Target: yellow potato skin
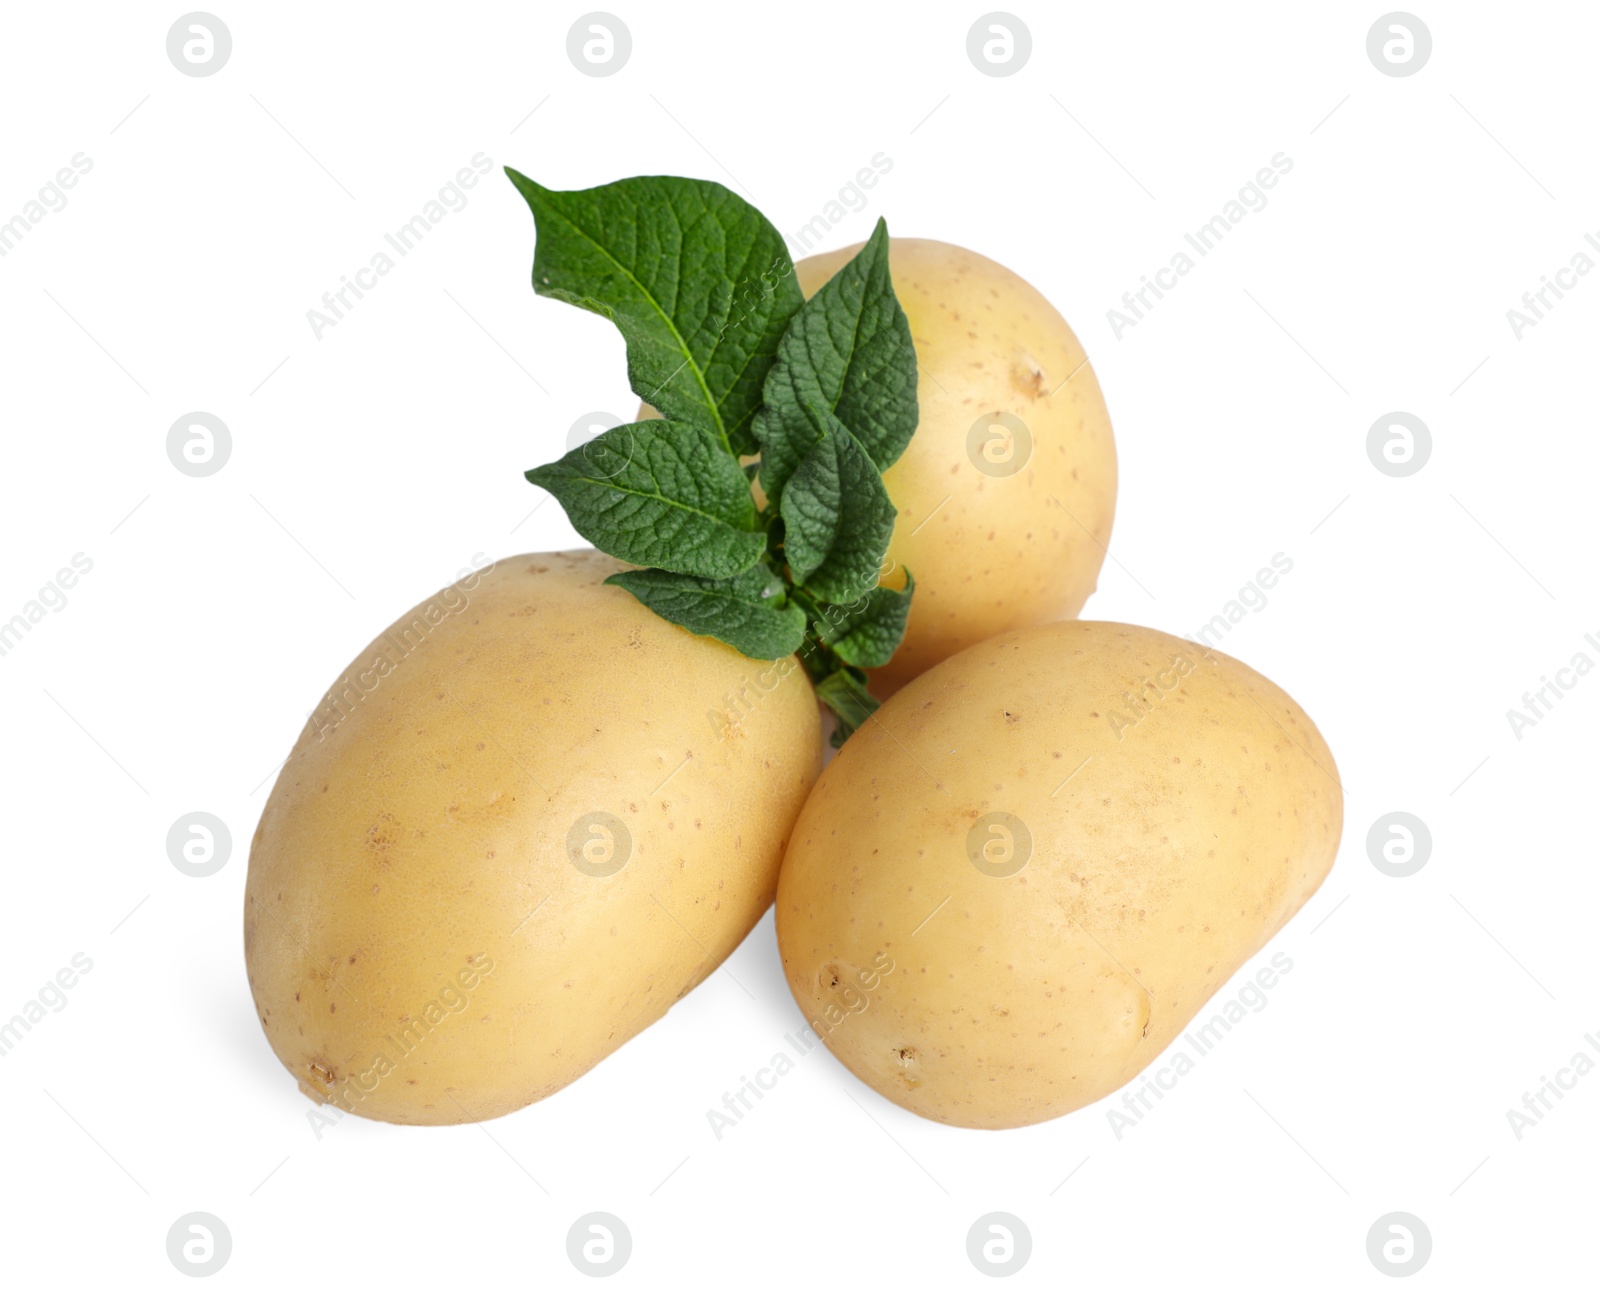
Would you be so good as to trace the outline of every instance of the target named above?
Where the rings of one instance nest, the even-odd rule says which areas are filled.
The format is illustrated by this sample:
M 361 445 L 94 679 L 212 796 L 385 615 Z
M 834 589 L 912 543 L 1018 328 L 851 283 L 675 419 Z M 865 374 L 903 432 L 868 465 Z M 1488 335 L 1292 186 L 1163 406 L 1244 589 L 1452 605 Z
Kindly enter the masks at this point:
M 1331 753 L 1309 717 L 1278 687 L 1236 660 L 1162 632 L 1112 623 L 1071 621 L 1010 632 L 964 651 L 908 685 L 853 736 L 823 774 L 795 826 L 779 880 L 777 928 L 787 981 L 807 1018 L 846 1067 L 888 1099 L 927 1118 L 963 1127 L 1004 1128 L 1042 1122 L 1093 1102 L 1129 1081 L 1176 1038 L 1205 1002 L 1301 908 L 1331 868 L 1342 828 L 1342 795 Z M 980 871 L 969 858 L 969 833 L 981 816 L 1009 812 L 1032 832 L 1025 866 L 1007 878 Z M 841 1009 L 839 982 L 857 985 Z
M 1111 424 L 1095 373 L 1072 329 L 1045 297 L 1005 266 L 967 249 L 934 240 L 891 238 L 890 269 L 895 292 L 908 318 L 919 365 L 919 426 L 905 453 L 885 474 L 885 486 L 898 511 L 884 583 L 901 587 L 908 568 L 917 582 L 905 640 L 887 666 L 872 671 L 872 690 L 884 696 L 958 651 L 1007 630 L 1077 615 L 1095 587 L 1112 527 L 1117 487 L 1117 465 Z M 1001 479 L 978 471 L 968 453 L 969 432 L 981 415 L 1007 412 L 1021 419 L 1034 441 L 1025 467 Z M 860 244 L 801 260 L 795 268 L 807 298 L 860 250 Z
M 498 1117 L 561 1089 L 663 1014 L 738 945 L 772 900 L 783 843 L 821 764 L 819 717 L 811 685 L 793 659 L 769 665 L 667 623 L 603 578 L 623 566 L 594 551 L 515 556 L 430 598 L 362 652 L 336 685 L 345 707 L 321 706 L 284 765 L 252 843 L 245 907 L 245 959 L 257 1012 L 274 1051 L 307 1093 L 369 1118 L 411 1124 L 448 1124 Z M 569 831 L 582 815 L 611 812 L 632 836 L 626 866 L 606 878 L 583 873 L 569 859 Z M 742 686 L 754 700 L 743 720 L 718 732 L 707 716 Z M 588 830 L 576 838 L 591 860 L 616 854 Z

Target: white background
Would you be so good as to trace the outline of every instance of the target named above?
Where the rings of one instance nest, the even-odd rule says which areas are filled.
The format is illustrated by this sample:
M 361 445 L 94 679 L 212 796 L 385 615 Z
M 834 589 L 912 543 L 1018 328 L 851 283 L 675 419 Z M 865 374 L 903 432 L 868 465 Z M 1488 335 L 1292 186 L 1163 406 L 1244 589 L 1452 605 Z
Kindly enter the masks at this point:
M 0 620 L 17 612 L 79 551 L 94 568 L 0 663 L 8 813 L 0 1019 L 83 951 L 94 967 L 1 1063 L 7 1284 L 177 1286 L 165 1234 L 189 1210 L 221 1217 L 234 1249 L 214 1285 L 589 1285 L 565 1255 L 567 1228 L 587 1210 L 620 1215 L 635 1245 L 616 1285 L 985 1285 L 964 1251 L 975 1218 L 1002 1209 L 1027 1223 L 1034 1251 L 1013 1285 L 1381 1286 L 1365 1235 L 1386 1211 L 1420 1216 L 1435 1246 L 1416 1283 L 1460 1288 L 1591 1277 L 1600 1072 L 1587 1077 L 1518 1141 L 1505 1114 L 1600 1032 L 1593 803 L 1600 676 L 1588 676 L 1519 741 L 1505 715 L 1600 632 L 1594 564 L 1596 274 L 1518 340 L 1505 314 L 1600 232 L 1593 5 L 1427 6 L 1434 52 L 1415 76 L 1380 75 L 1364 46 L 1382 5 L 1025 5 L 1033 56 L 1015 76 L 980 76 L 964 51 L 979 5 L 617 3 L 634 48 L 617 76 L 581 76 L 565 53 L 577 6 L 227 5 L 233 55 L 213 77 L 181 76 L 164 52 L 176 5 L 11 6 L 0 46 L 0 221 L 14 216 L 80 151 L 94 167 L 0 262 L 6 458 Z M 363 642 L 474 558 L 574 545 L 573 531 L 520 473 L 560 454 L 576 417 L 632 411 L 619 341 L 604 322 L 532 294 L 530 212 L 497 171 L 320 340 L 305 315 L 479 152 L 560 188 L 660 172 L 736 185 L 792 234 L 880 151 L 894 167 L 828 244 L 860 240 L 874 221 L 992 254 L 1038 286 L 1079 330 L 1111 405 L 1123 475 L 1111 556 L 1087 613 L 1192 634 L 1280 551 L 1295 568 L 1222 644 L 1296 695 L 1335 749 L 1346 791 L 1346 838 L 1330 880 L 1271 947 L 1295 963 L 1267 1001 L 1120 1140 L 1100 1105 L 1032 1129 L 987 1134 L 926 1123 L 880 1099 L 818 1050 L 718 1142 L 705 1115 L 799 1025 L 767 918 L 718 973 L 650 1030 L 550 1100 L 485 1126 L 416 1130 L 347 1118 L 318 1137 L 252 1012 L 240 953 L 245 851 L 275 770 L 323 689 Z M 1280 151 L 1295 165 L 1257 211 L 1120 340 L 1106 315 Z M 167 860 L 166 831 L 191 810 L 226 820 L 235 851 L 214 878 L 184 876 Z M 1434 452 L 1418 474 L 1390 479 L 1367 459 L 1368 427 L 1394 409 L 1426 421 Z M 167 429 L 194 409 L 220 416 L 234 439 L 225 469 L 197 480 L 168 462 Z M 1428 823 L 1433 856 L 1412 878 L 1385 875 L 1367 858 L 1367 828 L 1395 809 Z

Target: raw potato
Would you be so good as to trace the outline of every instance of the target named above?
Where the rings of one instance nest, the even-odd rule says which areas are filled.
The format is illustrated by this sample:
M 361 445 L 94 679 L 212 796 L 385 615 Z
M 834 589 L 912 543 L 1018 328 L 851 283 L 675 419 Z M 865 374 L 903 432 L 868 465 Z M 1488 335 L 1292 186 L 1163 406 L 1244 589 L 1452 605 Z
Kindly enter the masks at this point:
M 885 696 L 958 651 L 1010 629 L 1076 616 L 1095 587 L 1112 527 L 1118 473 L 1111 426 L 1100 387 L 1076 335 L 1048 300 L 1012 271 L 972 251 L 933 240 L 893 238 L 890 245 L 890 270 L 896 294 L 908 318 L 919 364 L 919 425 L 909 447 L 883 478 L 899 513 L 887 558 L 893 562 L 883 582 L 899 587 L 908 568 L 917 582 L 905 641 L 889 664 L 872 672 L 872 691 Z M 795 266 L 807 298 L 859 250 L 859 245 L 805 259 Z M 1031 442 L 992 421 L 974 432 L 974 424 L 999 412 L 1020 419 Z M 992 470 L 1026 462 L 1014 475 L 989 475 L 975 466 L 969 440 Z
M 871 690 L 884 697 L 957 651 L 1009 629 L 1076 616 L 1095 587 L 1111 532 L 1117 487 L 1117 465 L 1110 421 L 1094 371 L 1070 326 L 1042 295 L 1006 267 L 964 248 L 932 240 L 891 238 L 890 265 L 895 292 L 908 318 L 919 363 L 919 426 L 907 450 L 883 477 L 898 514 L 883 583 L 900 588 L 907 568 L 918 582 L 905 639 L 889 665 L 871 671 Z M 798 283 L 807 299 L 860 250 L 859 244 L 797 262 Z M 989 420 L 996 413 L 1021 419 L 1028 443 L 1004 424 Z M 1023 464 L 1013 474 L 991 474 L 975 465 L 974 452 L 993 469 L 1008 470 L 1020 458 Z M 639 416 L 658 416 L 646 403 Z
M 1154 630 L 1100 622 L 1066 622 L 1008 633 L 961 653 L 908 686 L 847 742 L 806 802 L 786 854 L 777 897 L 777 927 L 788 984 L 809 1021 L 847 1068 L 890 1100 L 925 1117 L 959 1126 L 1001 1128 L 1037 1123 L 1094 1102 L 1130 1080 L 1179 1035 L 1205 1002 L 1297 912 L 1329 872 L 1341 834 L 1342 798 L 1331 753 L 1307 715 L 1278 687 L 1235 660 Z
M 622 566 L 593 551 L 509 558 L 426 601 L 360 654 L 305 730 L 279 777 L 253 842 L 245 911 L 246 962 L 258 1013 L 273 1049 L 310 1095 L 377 1120 L 438 1125 L 497 1117 L 558 1091 L 662 1015 L 736 948 L 770 903 L 787 832 L 820 768 L 819 714 L 810 683 L 793 659 L 766 665 L 669 624 L 602 579 Z M 720 735 L 706 716 L 743 685 L 755 700 L 740 722 Z M 621 855 L 627 863 L 606 878 L 579 871 L 578 863 L 605 871 Z M 612 821 L 578 822 L 601 811 Z

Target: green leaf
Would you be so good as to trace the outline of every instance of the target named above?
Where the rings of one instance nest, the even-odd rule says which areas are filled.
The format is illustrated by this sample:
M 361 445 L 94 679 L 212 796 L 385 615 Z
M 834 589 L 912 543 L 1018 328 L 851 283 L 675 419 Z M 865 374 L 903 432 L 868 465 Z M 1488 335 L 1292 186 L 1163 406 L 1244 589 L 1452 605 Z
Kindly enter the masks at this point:
M 813 618 L 819 639 L 846 663 L 859 668 L 875 668 L 888 663 L 904 636 L 915 584 L 908 569 L 905 588 L 874 587 L 855 603 L 848 605 L 821 604 Z
M 858 441 L 834 419 L 834 430 L 813 447 L 790 478 L 779 506 L 784 523 L 784 553 L 794 582 L 824 600 L 843 604 L 857 599 L 876 585 L 897 514 L 877 469 Z
M 535 291 L 610 318 L 624 335 L 631 384 L 665 419 L 615 428 L 556 462 L 526 473 L 557 496 L 577 530 L 596 546 L 636 566 L 608 578 L 662 618 L 761 660 L 798 655 L 820 698 L 839 717 L 833 743 L 840 744 L 876 710 L 863 670 L 887 663 L 904 636 L 914 585 L 898 590 L 876 586 L 897 516 L 881 475 L 902 453 L 917 426 L 917 364 L 908 322 L 893 293 L 887 227 L 880 219 L 866 245 L 809 301 L 803 301 L 783 240 L 759 212 L 717 183 L 646 176 L 582 191 L 555 193 L 508 169 L 533 213 L 538 233 L 533 272 Z M 758 514 L 750 494 L 753 473 L 767 500 Z
M 727 452 L 737 455 L 756 451 L 751 428 L 780 337 L 803 300 L 783 238 L 759 211 L 718 183 L 673 177 L 636 177 L 581 191 L 550 191 L 508 167 L 507 174 L 531 206 L 538 231 L 532 281 L 537 293 L 565 301 L 612 319 L 625 338 L 631 387 L 666 417 L 709 428 Z
M 736 460 L 723 452 L 708 430 L 689 424 L 654 420 L 613 427 L 555 462 L 525 472 L 528 480 L 554 494 L 579 533 L 599 549 L 625 561 L 708 578 L 729 578 L 755 565 L 766 549 L 766 535 L 756 530 L 756 513 L 746 477 Z
M 758 477 L 771 506 L 780 506 L 785 487 L 808 453 L 832 431 L 848 434 L 848 427 L 818 406 L 801 402 L 787 381 L 774 388 L 769 380 L 767 401 L 755 419 L 752 431 L 760 449 Z
M 847 668 L 827 675 L 816 686 L 816 695 L 836 716 L 837 726 L 831 742 L 834 748 L 840 747 L 879 707 L 878 701 L 868 693 L 864 676 L 857 669 Z
M 788 479 L 824 431 L 817 412 L 831 411 L 861 443 L 880 472 L 893 465 L 907 445 L 918 423 L 916 358 L 908 321 L 893 291 L 889 268 L 889 235 L 881 218 L 865 246 L 802 306 L 783 335 L 764 391 L 764 409 L 753 429 L 762 449 L 762 485 L 771 497 L 779 497 Z
M 806 616 L 799 606 L 784 602 L 783 583 L 768 568 L 759 564 L 728 580 L 697 578 L 658 569 L 624 570 L 604 580 L 627 590 L 655 613 L 697 635 L 716 637 L 752 659 L 777 659 L 798 651 L 805 636 Z

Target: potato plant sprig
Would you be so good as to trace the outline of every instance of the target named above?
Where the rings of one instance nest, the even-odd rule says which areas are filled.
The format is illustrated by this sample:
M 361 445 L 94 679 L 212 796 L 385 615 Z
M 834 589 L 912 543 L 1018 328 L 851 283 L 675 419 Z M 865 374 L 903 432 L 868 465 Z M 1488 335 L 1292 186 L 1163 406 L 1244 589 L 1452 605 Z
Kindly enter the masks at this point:
M 890 281 L 887 226 L 881 218 L 861 251 L 806 301 L 781 236 L 761 212 L 718 183 L 672 177 L 638 177 L 579 191 L 550 191 L 508 167 L 507 174 L 532 208 L 536 229 L 534 291 L 608 317 L 625 337 L 630 385 L 662 418 L 615 427 L 526 477 L 556 496 L 578 532 L 596 548 L 636 566 L 608 578 L 663 618 L 762 660 L 798 653 L 822 700 L 839 719 L 834 743 L 842 743 L 875 709 L 864 670 L 886 664 L 903 637 L 915 583 L 907 570 L 903 589 L 878 586 L 896 514 L 881 478 L 917 427 L 917 367 L 909 328 Z

